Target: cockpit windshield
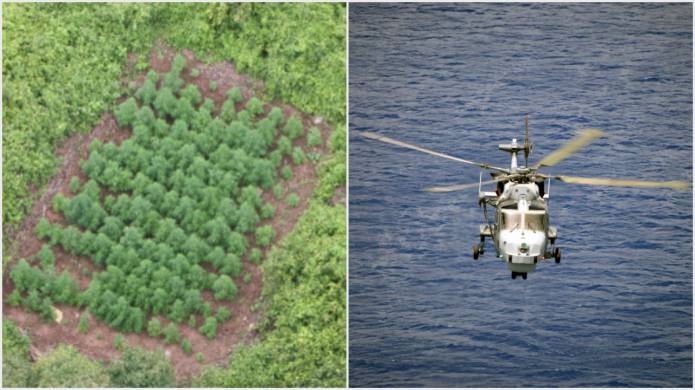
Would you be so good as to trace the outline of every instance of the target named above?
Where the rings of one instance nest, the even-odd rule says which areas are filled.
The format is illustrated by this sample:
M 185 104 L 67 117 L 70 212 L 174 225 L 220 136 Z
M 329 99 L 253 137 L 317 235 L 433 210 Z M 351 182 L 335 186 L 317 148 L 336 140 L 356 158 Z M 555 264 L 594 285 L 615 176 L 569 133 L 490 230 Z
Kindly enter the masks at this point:
M 502 219 L 501 224 L 503 229 L 513 230 L 520 229 L 538 231 L 545 231 L 544 216 L 544 212 L 532 211 L 523 213 L 518 211 L 504 210 L 502 212 Z

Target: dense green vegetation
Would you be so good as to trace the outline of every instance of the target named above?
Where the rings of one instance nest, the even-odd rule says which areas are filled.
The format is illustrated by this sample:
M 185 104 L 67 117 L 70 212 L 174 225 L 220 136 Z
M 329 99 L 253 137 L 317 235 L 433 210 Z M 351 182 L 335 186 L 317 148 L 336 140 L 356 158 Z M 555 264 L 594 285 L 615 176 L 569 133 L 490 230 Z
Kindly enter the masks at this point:
M 331 138 L 333 157 L 319 166 L 321 178 L 308 210 L 294 230 L 264 263 L 261 341 L 239 349 L 230 359 L 230 367 L 211 370 L 193 382 L 203 386 L 224 386 L 233 384 L 287 386 L 345 386 L 345 206 L 330 206 L 336 187 L 345 185 L 345 65 L 345 7 L 337 4 L 100 4 L 6 4 L 3 8 L 3 156 L 3 225 L 16 228 L 31 206 L 30 186 L 39 192 L 56 168 L 55 148 L 69 134 L 88 131 L 127 89 L 122 77 L 132 79 L 133 73 L 123 74 L 129 51 L 139 54 L 133 72 L 147 70 L 146 58 L 157 39 L 178 49 L 188 48 L 205 61 L 230 60 L 241 70 L 265 82 L 266 90 L 258 102 L 280 99 L 306 112 L 324 117 L 336 129 Z M 144 191 L 130 198 L 158 199 L 163 194 L 150 182 L 159 182 L 165 161 L 152 161 L 153 171 L 126 178 L 125 170 L 111 165 L 85 183 L 75 183 L 74 192 L 54 199 L 54 207 L 73 220 L 74 229 L 42 224 L 50 245 L 93 251 L 99 244 L 88 245 L 81 235 L 93 232 L 93 239 L 125 236 L 126 224 L 119 224 L 114 209 L 131 218 L 145 241 L 152 240 L 143 230 L 154 230 L 153 215 L 127 214 L 125 200 L 119 202 L 119 196 L 107 197 L 95 208 L 95 190 L 101 186 L 131 195 L 136 185 Z M 155 360 L 132 355 L 128 361 L 96 369 L 73 351 L 58 350 L 66 365 L 29 364 L 28 341 L 7 319 L 3 325 L 3 382 L 6 386 L 71 385 L 90 386 L 108 376 L 111 386 L 167 386 L 171 377 L 161 354 Z M 158 111 L 187 118 L 190 128 L 196 119 L 184 100 L 197 107 L 200 96 L 179 84 L 177 78 L 167 74 L 160 81 L 172 94 L 157 92 L 157 80 L 147 81 L 130 102 L 117 111 L 121 119 L 150 123 L 152 131 L 137 130 L 139 137 L 160 137 L 165 128 L 156 118 Z M 30 290 L 39 279 L 45 283 L 37 288 L 31 303 L 40 313 L 54 297 L 87 305 L 82 294 L 58 289 L 72 283 L 66 276 L 61 283 L 55 282 L 61 275 L 52 271 L 55 259 L 48 245 L 24 271 Z M 302 156 L 292 147 L 293 125 L 283 128 L 277 152 L 267 157 L 276 166 L 279 154 L 290 156 L 291 164 L 319 160 L 314 151 Z M 231 90 L 219 118 L 223 123 L 246 122 L 259 105 L 254 102 L 237 109 L 238 91 Z M 263 204 L 254 210 L 248 205 L 238 211 L 243 231 L 251 233 L 260 220 L 271 218 L 275 211 Z M 232 315 L 205 305 L 192 323 L 208 332 Z M 124 321 L 161 338 L 173 321 Z M 204 261 L 222 261 L 214 244 L 192 241 L 188 247 L 193 253 L 208 245 L 212 247 Z M 175 302 L 162 306 L 190 325 L 191 319 Z M 190 343 L 171 328 L 168 337 L 188 353 Z M 287 195 L 281 185 L 258 186 L 284 201 Z M 157 207 L 181 206 L 166 191 Z M 19 305 L 31 294 L 14 292 L 5 299 Z M 198 151 L 220 146 L 196 139 L 192 146 Z M 83 313 L 77 326 L 88 331 L 91 317 Z M 250 261 L 260 262 L 260 250 L 247 248 Z M 307 144 L 316 145 L 317 130 L 309 130 Z M 94 145 L 101 155 L 113 152 L 108 145 Z M 41 374 L 50 372 L 56 382 L 40 382 Z M 140 242 L 138 231 L 129 229 L 128 240 Z M 150 106 L 155 117 L 154 125 L 147 110 L 139 110 L 143 102 Z M 203 363 L 208 359 L 192 345 L 197 361 Z M 170 134 L 184 130 L 166 120 Z M 225 281 L 219 283 L 221 294 L 231 294 Z M 187 225 L 193 227 L 200 216 L 194 213 Z M 108 264 L 110 253 L 95 253 Z M 143 207 L 145 202 L 131 200 L 129 206 Z M 229 244 L 241 251 L 242 239 Z M 205 165 L 193 156 L 191 167 Z M 215 283 L 218 279 L 201 278 L 200 283 Z M 125 262 L 133 254 L 126 250 L 122 258 Z M 211 237 L 219 226 L 208 226 Z M 84 367 L 84 373 L 75 374 L 75 367 Z M 278 112 L 268 114 L 271 121 Z
M 281 154 L 274 164 L 268 157 L 277 133 L 288 135 L 291 142 L 305 135 L 304 126 L 296 117 L 285 118 L 279 109 L 266 107 L 256 96 L 245 103 L 241 101 L 238 88 L 230 88 L 228 101 L 237 118 L 227 122 L 214 116 L 195 85 L 185 86 L 181 77 L 186 67 L 185 57 L 177 54 L 172 63 L 172 70 L 161 76 L 151 70 L 144 84 L 129 98 L 116 107 L 115 116 L 120 126 L 131 128 L 133 136 L 119 146 L 95 140 L 91 145 L 88 159 L 81 162 L 81 168 L 89 179 L 83 186 L 75 176 L 70 182 L 71 199 L 57 193 L 52 206 L 73 226 L 53 225 L 43 218 L 36 227 L 36 236 L 79 256 L 87 256 L 106 270 L 94 273 L 88 289 L 81 294 L 75 280 L 66 271 L 58 276 L 51 266 L 55 259 L 47 245 L 39 253 L 41 268 L 20 260 L 10 274 L 23 304 L 51 320 L 53 302 L 87 306 L 96 317 L 119 331 L 144 332 L 148 315 L 163 315 L 170 321 L 163 333 L 167 343 L 179 343 L 177 324 L 194 315 L 206 316 L 199 331 L 210 339 L 215 337 L 219 320 L 230 316 L 215 316 L 204 310 L 202 290 L 211 290 L 217 301 L 234 299 L 238 291 L 234 278 L 241 276 L 241 260 L 250 248 L 245 234 L 255 232 L 257 245 L 269 246 L 275 235 L 271 225 L 257 226 L 274 213 L 261 212 L 271 206 L 262 200 L 260 193 L 276 184 L 276 169 L 292 156 Z M 209 263 L 218 273 L 207 271 L 201 263 Z M 109 193 L 102 202 L 101 193 L 104 189 Z M 119 350 L 123 343 L 115 340 Z
M 59 142 L 72 133 L 89 131 L 125 88 L 120 79 L 130 51 L 139 54 L 136 71 L 147 69 L 147 57 L 156 40 L 161 39 L 177 48 L 187 48 L 208 61 L 231 60 L 243 71 L 265 81 L 269 98 L 279 98 L 296 106 L 303 111 L 324 116 L 334 124 L 343 123 L 345 115 L 345 6 L 340 4 L 108 4 L 74 4 L 57 6 L 53 4 L 6 4 L 3 11 L 3 225 L 17 226 L 31 206 L 30 185 L 40 189 L 54 173 L 57 162 L 53 152 Z

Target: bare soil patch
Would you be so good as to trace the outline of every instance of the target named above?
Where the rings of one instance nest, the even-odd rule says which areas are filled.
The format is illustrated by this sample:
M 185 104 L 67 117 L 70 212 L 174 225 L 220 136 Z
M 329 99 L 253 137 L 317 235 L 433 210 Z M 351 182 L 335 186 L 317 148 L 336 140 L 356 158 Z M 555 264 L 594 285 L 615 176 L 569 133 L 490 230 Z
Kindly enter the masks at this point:
M 196 375 L 204 365 L 226 365 L 232 352 L 240 342 L 250 342 L 258 337 L 256 326 L 261 314 L 256 308 L 262 292 L 263 280 L 262 269 L 244 258 L 242 275 L 235 281 L 239 289 L 237 297 L 231 302 L 222 303 L 233 313 L 231 319 L 218 326 L 217 338 L 209 340 L 183 322 L 179 327 L 182 337 L 189 340 L 193 347 L 193 354 L 187 356 L 178 345 L 166 345 L 162 338 L 153 338 L 145 334 L 123 334 L 128 344 L 152 350 L 162 348 L 171 361 L 179 380 Z M 90 133 L 72 135 L 55 151 L 62 161 L 56 175 L 51 179 L 44 192 L 34 204 L 31 212 L 19 229 L 10 239 L 11 245 L 10 251 L 15 257 L 6 269 L 10 269 L 19 258 L 31 259 L 45 243 L 36 237 L 33 229 L 43 216 L 55 223 L 64 223 L 63 216 L 51 210 L 52 197 L 59 192 L 69 196 L 69 179 L 77 175 L 83 182 L 87 179 L 78 166 L 81 159 L 87 158 L 89 144 L 95 139 L 119 144 L 130 136 L 130 130 L 119 128 L 111 113 L 104 113 L 100 122 Z M 121 354 L 112 343 L 118 332 L 91 316 L 89 331 L 85 334 L 79 333 L 77 327 L 81 311 L 72 306 L 56 305 L 63 313 L 63 320 L 60 324 L 41 321 L 38 315 L 22 308 L 14 308 L 3 300 L 4 317 L 11 319 L 31 337 L 33 355 L 43 355 L 61 343 L 73 345 L 88 357 L 107 363 Z M 218 110 L 226 98 L 225 93 L 230 87 L 238 86 L 245 100 L 263 93 L 263 83 L 237 72 L 235 65 L 228 62 L 205 64 L 197 60 L 191 51 L 183 50 L 188 65 L 182 76 L 186 83 L 195 83 L 203 96 L 213 100 Z M 263 194 L 264 200 L 272 204 L 276 211 L 274 218 L 267 222 L 275 228 L 276 243 L 289 233 L 305 210 L 316 185 L 317 173 L 316 164 L 308 162 L 294 168 L 291 180 L 283 183 L 286 194 L 293 192 L 300 196 L 298 207 L 291 208 L 267 191 Z M 57 271 L 66 270 L 76 277 L 83 290 L 89 285 L 93 272 L 99 271 L 90 259 L 69 254 L 57 245 L 54 250 Z M 332 130 L 319 118 L 302 113 L 294 107 L 273 100 L 272 105 L 282 108 L 286 117 L 297 114 L 307 129 L 314 125 L 321 130 L 323 143 L 315 148 L 306 148 L 306 135 L 295 141 L 294 145 L 325 155 L 329 152 L 327 141 Z M 151 68 L 160 73 L 169 71 L 175 51 L 159 43 L 152 51 L 150 62 Z M 7 297 L 14 287 L 7 271 L 3 277 L 3 295 Z M 206 358 L 201 364 L 195 360 L 196 352 L 202 352 Z M 217 81 L 218 87 L 214 92 L 209 89 L 211 80 Z M 194 78 L 190 73 L 191 68 L 197 68 L 201 74 Z M 136 83 L 143 83 L 144 74 L 135 76 Z M 242 279 L 248 272 L 252 280 L 246 284 Z M 131 60 L 130 64 L 125 74 L 134 74 Z M 248 235 L 249 244 L 255 244 L 254 236 Z M 210 292 L 206 291 L 203 295 L 210 302 Z M 160 317 L 164 328 L 168 321 Z M 133 78 L 127 78 L 122 81 L 126 84 Z M 199 316 L 198 327 L 203 322 Z M 221 305 L 213 302 L 214 308 Z M 266 105 L 266 113 L 271 106 Z

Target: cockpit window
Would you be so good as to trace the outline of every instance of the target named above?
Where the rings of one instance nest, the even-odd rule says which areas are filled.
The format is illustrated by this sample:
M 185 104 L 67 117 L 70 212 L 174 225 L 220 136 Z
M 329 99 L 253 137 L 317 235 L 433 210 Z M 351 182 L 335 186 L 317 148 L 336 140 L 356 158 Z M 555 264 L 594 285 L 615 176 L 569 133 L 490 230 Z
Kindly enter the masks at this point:
M 521 229 L 537 231 L 545 231 L 544 218 L 544 213 L 531 212 L 529 213 L 522 213 L 518 211 L 511 211 L 503 210 L 501 224 L 503 229 L 513 230 L 517 229 Z

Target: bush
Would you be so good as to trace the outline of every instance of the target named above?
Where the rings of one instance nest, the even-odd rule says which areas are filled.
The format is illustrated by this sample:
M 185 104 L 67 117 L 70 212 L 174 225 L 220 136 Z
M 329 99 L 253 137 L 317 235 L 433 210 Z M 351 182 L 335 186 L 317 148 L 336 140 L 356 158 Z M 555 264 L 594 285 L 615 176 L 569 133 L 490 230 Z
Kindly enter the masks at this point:
M 74 176 L 70 179 L 69 186 L 69 188 L 72 193 L 75 194 L 77 193 L 80 187 L 80 181 L 78 177 Z
M 287 196 L 286 201 L 287 205 L 293 208 L 297 206 L 299 202 L 299 198 L 297 194 L 296 193 L 292 193 Z
M 192 352 L 192 347 L 190 341 L 186 339 L 187 340 L 183 340 L 181 345 L 182 349 L 186 354 L 190 355 Z
M 36 387 L 35 379 L 30 361 L 29 347 L 30 343 L 28 337 L 24 336 L 16 325 L 11 321 L 7 319 L 3 319 L 2 349 L 3 353 L 2 364 L 2 383 L 6 388 L 19 387 Z
M 183 85 L 184 81 L 180 77 L 180 75 L 173 71 L 172 71 L 165 74 L 162 83 L 163 88 L 171 89 L 172 92 L 178 92 Z
M 264 109 L 263 104 L 257 97 L 252 97 L 252 98 L 248 100 L 245 107 L 248 112 L 254 117 L 259 115 L 263 113 Z
M 180 339 L 180 334 L 177 327 L 174 323 L 169 323 L 164 329 L 163 334 L 165 338 L 165 342 L 169 344 L 178 343 Z
M 120 126 L 126 126 L 130 125 L 134 122 L 136 114 L 138 107 L 134 98 L 131 97 L 124 102 L 119 105 L 115 111 L 115 116 L 117 121 Z
M 272 219 L 275 213 L 275 208 L 269 203 L 265 203 L 262 207 L 260 211 L 260 215 L 262 219 Z
M 180 92 L 180 96 L 185 99 L 189 101 L 193 105 L 198 105 L 201 101 L 201 95 L 199 90 L 195 84 L 190 84 Z
M 223 306 L 222 306 L 218 308 L 216 315 L 217 322 L 222 323 L 224 322 L 231 317 L 231 313 L 229 309 Z
M 171 68 L 172 72 L 174 72 L 178 74 L 180 74 L 185 67 L 186 65 L 186 60 L 184 56 L 180 54 L 177 54 L 172 61 Z
M 175 111 L 177 107 L 177 100 L 170 88 L 165 87 L 160 89 L 155 100 L 154 105 L 160 114 L 160 116 L 165 114 L 171 116 L 172 116 Z
M 250 273 L 246 273 L 243 278 L 244 283 L 250 283 L 252 279 L 252 275 Z
M 80 318 L 78 326 L 78 330 L 80 333 L 84 333 L 86 334 L 89 330 L 89 316 L 88 314 L 85 310 L 80 316 Z
M 114 387 L 143 388 L 148 387 L 175 387 L 175 382 L 174 371 L 169 361 L 161 351 L 152 352 L 139 348 L 135 348 L 127 347 L 121 357 L 115 360 L 109 365 L 108 370 L 113 388 Z
M 236 103 L 241 101 L 242 99 L 242 95 L 240 89 L 237 87 L 233 87 L 226 92 L 227 97 L 231 100 Z
M 235 103 L 233 100 L 229 99 L 223 103 L 220 114 L 220 118 L 226 122 L 228 123 L 235 119 L 236 118 L 236 114 Z
M 220 275 L 213 284 L 212 288 L 214 293 L 214 297 L 218 300 L 230 299 L 236 297 L 237 289 L 233 281 L 229 276 L 225 275 Z
M 295 147 L 293 150 L 292 155 L 292 159 L 294 164 L 296 165 L 300 165 L 304 163 L 306 159 L 306 157 L 303 151 L 300 147 Z
M 257 265 L 261 263 L 262 259 L 262 254 L 261 250 L 257 248 L 253 248 L 249 256 L 249 261 L 252 263 Z
M 318 146 L 322 143 L 321 134 L 319 129 L 315 127 L 311 127 L 309 131 L 307 139 L 307 142 L 308 146 L 313 147 Z
M 52 270 L 55 265 L 55 257 L 51 249 L 50 245 L 44 244 L 41 249 L 37 254 L 40 262 L 42 266 L 45 270 Z
M 161 326 L 160 322 L 158 318 L 152 318 L 148 323 L 147 330 L 148 334 L 152 337 L 159 337 L 161 334 Z
M 135 95 L 140 101 L 144 105 L 151 105 L 156 97 L 157 93 L 156 85 L 156 81 L 150 80 L 149 78 L 144 81 L 143 85 L 139 88 Z
M 114 339 L 114 346 L 117 350 L 121 350 L 122 351 L 125 346 L 125 341 L 123 335 L 119 334 L 117 334 Z
M 74 347 L 69 346 L 60 345 L 48 354 L 40 358 L 36 363 L 34 367 L 38 387 L 48 387 L 52 388 L 71 387 L 109 387 L 109 376 L 99 364 L 87 358 L 79 353 Z
M 217 320 L 213 317 L 207 317 L 205 323 L 199 329 L 200 333 L 204 335 L 210 339 L 214 339 L 216 335 L 217 327 Z
M 281 173 L 284 180 L 289 181 L 292 177 L 292 170 L 290 166 L 289 165 L 285 165 L 282 169 Z
M 273 240 L 275 236 L 275 231 L 271 225 L 266 225 L 256 229 L 255 236 L 256 234 L 256 243 L 262 247 L 266 247 L 270 245 Z
M 284 116 L 282 111 L 283 110 L 278 107 L 273 107 L 270 111 L 268 117 L 271 121 L 274 127 L 278 126 L 284 118 Z
M 200 72 L 198 68 L 193 68 L 190 73 L 191 77 L 196 78 L 200 75 Z
M 196 361 L 200 363 L 202 363 L 204 360 L 204 354 L 202 352 L 198 352 L 197 354 L 196 352 Z
M 210 80 L 209 87 L 210 91 L 214 92 L 216 91 L 218 86 L 218 82 L 214 80 L 212 80 L 211 82 Z
M 289 140 L 293 140 L 303 135 L 304 131 L 303 126 L 301 122 L 296 116 L 291 116 L 288 120 L 286 124 L 283 129 L 283 133 L 288 136 Z

